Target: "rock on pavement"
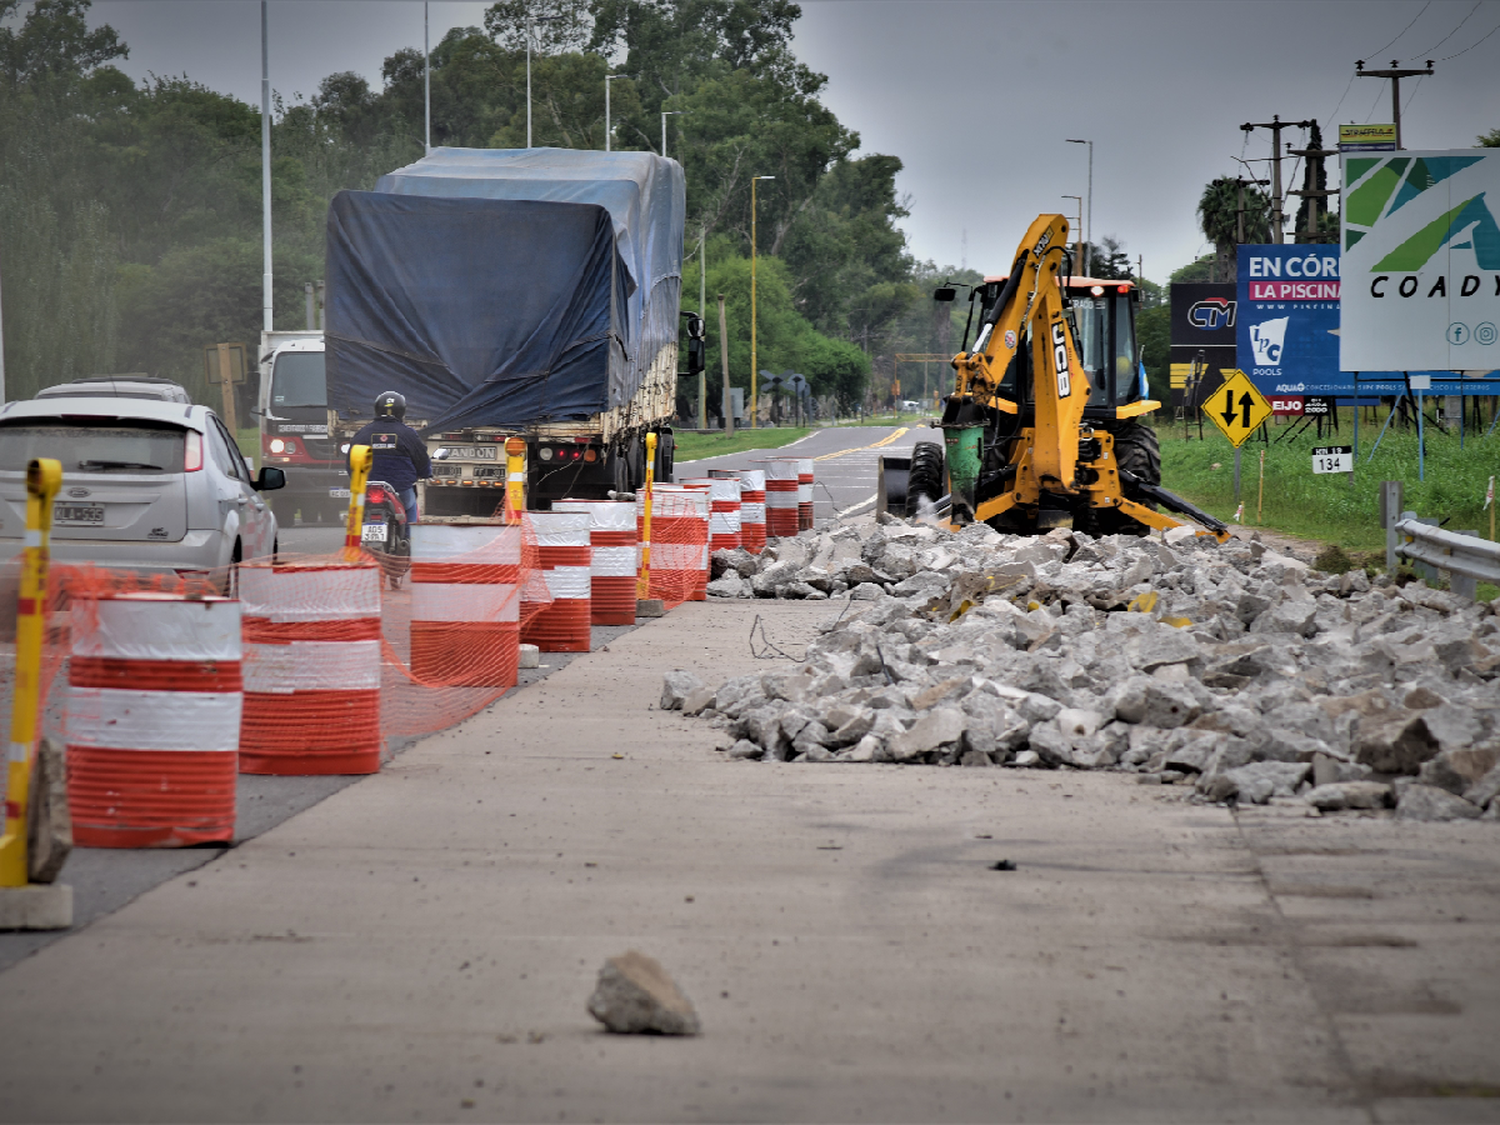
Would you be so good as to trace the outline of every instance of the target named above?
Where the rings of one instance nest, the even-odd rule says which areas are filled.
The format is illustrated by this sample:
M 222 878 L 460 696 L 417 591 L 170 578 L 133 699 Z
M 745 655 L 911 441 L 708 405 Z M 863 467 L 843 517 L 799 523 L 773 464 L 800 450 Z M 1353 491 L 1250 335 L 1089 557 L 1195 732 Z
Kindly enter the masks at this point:
M 653 1033 L 690 1036 L 699 1034 L 701 1027 L 695 1008 L 656 959 L 631 949 L 621 956 L 609 958 L 601 969 L 594 991 L 588 1001 L 588 1011 L 612 1033 Z

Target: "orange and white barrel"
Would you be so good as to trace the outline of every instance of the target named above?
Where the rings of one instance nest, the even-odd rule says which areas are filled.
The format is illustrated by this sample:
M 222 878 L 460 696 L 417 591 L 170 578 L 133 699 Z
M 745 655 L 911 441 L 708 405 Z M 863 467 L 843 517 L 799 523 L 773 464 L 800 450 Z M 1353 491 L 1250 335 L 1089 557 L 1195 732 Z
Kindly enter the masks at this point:
M 586 652 L 590 650 L 591 632 L 591 516 L 586 512 L 526 512 L 526 518 L 534 530 L 538 551 L 538 562 L 550 600 L 546 605 L 529 607 L 523 590 L 521 641 L 549 652 Z
M 753 554 L 760 554 L 764 549 L 767 533 L 766 475 L 763 470 L 738 470 L 741 489 L 741 516 L 742 546 Z
M 75 842 L 81 846 L 119 848 L 184 846 L 233 840 L 242 695 L 240 602 L 228 599 L 150 592 L 121 593 L 95 598 L 78 598 L 71 608 L 71 648 L 66 715 L 67 790 Z
M 798 503 L 799 481 L 798 463 L 794 460 L 772 460 L 767 462 L 766 481 L 767 537 L 796 537 L 799 526 L 799 507 Z
M 707 478 L 690 479 L 683 482 L 688 485 L 707 486 L 710 500 L 709 551 L 725 549 L 732 550 L 741 546 L 741 498 L 739 480 L 712 475 Z
M 814 497 L 815 471 L 813 459 L 803 458 L 797 460 L 798 474 L 798 496 L 799 530 L 812 530 L 815 524 L 814 515 Z
M 381 569 L 372 559 L 358 562 L 286 563 L 253 562 L 240 566 L 239 589 L 243 608 L 244 700 L 238 765 L 242 773 L 274 775 L 330 775 L 375 773 L 379 768 L 383 744 L 381 730 Z
M 591 602 L 590 617 L 592 625 L 629 625 L 634 623 L 637 603 L 637 524 L 634 504 L 620 501 L 563 500 L 553 502 L 553 512 L 585 512 L 590 516 L 591 574 Z
M 706 600 L 709 559 L 708 535 L 710 514 L 710 499 L 706 489 L 673 484 L 653 485 L 652 534 L 648 596 L 674 604 L 689 600 Z M 638 529 L 644 526 L 644 490 L 636 494 Z
M 495 520 L 478 520 L 459 524 L 418 524 L 411 526 L 411 578 L 410 666 L 413 677 L 428 684 L 511 687 L 517 683 L 523 526 Z

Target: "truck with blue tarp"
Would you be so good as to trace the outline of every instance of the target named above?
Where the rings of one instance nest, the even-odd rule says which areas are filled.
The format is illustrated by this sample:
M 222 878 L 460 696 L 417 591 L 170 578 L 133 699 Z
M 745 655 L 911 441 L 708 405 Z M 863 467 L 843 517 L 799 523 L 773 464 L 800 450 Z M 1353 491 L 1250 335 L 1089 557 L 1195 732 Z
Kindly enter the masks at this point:
M 327 233 L 326 367 L 329 427 L 345 441 L 372 417 L 375 397 L 392 390 L 406 396 L 407 420 L 427 441 L 435 473 L 422 494 L 422 519 L 489 517 L 503 504 L 506 439 L 526 440 L 528 503 L 539 509 L 562 497 L 599 497 L 632 490 L 644 481 L 647 433 L 658 433 L 657 475 L 670 480 L 685 200 L 681 165 L 647 152 L 604 153 L 561 149 L 497 150 L 439 148 L 415 163 L 380 178 L 373 192 L 341 191 L 330 205 Z

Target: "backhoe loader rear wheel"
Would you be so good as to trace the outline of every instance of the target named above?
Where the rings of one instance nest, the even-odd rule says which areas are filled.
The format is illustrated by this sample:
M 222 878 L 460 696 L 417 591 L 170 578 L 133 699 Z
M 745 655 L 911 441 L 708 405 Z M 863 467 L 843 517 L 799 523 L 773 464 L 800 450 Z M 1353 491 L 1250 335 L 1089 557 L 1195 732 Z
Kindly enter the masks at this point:
M 1110 429 L 1114 437 L 1114 453 L 1118 467 L 1133 474 L 1145 483 L 1159 486 L 1161 479 L 1159 439 L 1154 429 L 1138 421 L 1131 419 L 1113 424 Z M 1152 529 L 1126 515 L 1112 510 L 1097 510 L 1099 534 L 1123 534 L 1146 535 Z M 1122 480 L 1121 487 L 1125 498 L 1154 511 L 1158 505 L 1143 496 L 1137 487 Z
M 917 442 L 913 449 L 906 498 L 906 517 L 911 518 L 920 515 L 924 497 L 930 507 L 944 494 L 944 453 L 942 445 L 934 442 Z

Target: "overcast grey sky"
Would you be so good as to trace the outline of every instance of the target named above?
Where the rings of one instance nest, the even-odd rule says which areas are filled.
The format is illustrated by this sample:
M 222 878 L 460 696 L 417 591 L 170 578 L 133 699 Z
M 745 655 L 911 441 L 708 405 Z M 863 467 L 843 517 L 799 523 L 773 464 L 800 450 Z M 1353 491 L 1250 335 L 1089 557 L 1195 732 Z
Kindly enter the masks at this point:
M 799 58 L 829 78 L 823 100 L 862 139 L 863 151 L 895 154 L 906 164 L 899 182 L 913 213 L 903 224 L 916 257 L 1003 272 L 1026 225 L 1041 211 L 1074 211 L 1064 194 L 1086 195 L 1088 151 L 1064 138 L 1094 140 L 1093 235 L 1120 238 L 1154 281 L 1206 250 L 1193 210 L 1206 181 L 1270 154 L 1270 132 L 1242 133 L 1246 121 L 1318 119 L 1331 148 L 1334 123 L 1390 121 L 1390 83 L 1354 76 L 1356 58 L 1371 68 L 1437 61 L 1435 76 L 1401 83 L 1406 148 L 1467 148 L 1500 120 L 1500 0 L 807 0 L 803 0 L 794 46 Z M 115 26 L 132 52 L 121 68 L 134 76 L 182 74 L 257 105 L 260 87 L 259 0 L 97 0 L 91 19 Z M 354 69 L 379 89 L 381 61 L 401 46 L 421 47 L 424 9 L 418 0 L 273 0 L 270 6 L 272 87 L 287 97 L 312 94 L 328 73 Z M 486 3 L 436 1 L 430 5 L 432 42 L 453 26 L 481 24 Z M 1282 136 L 1303 148 L 1301 132 L 1293 129 Z

